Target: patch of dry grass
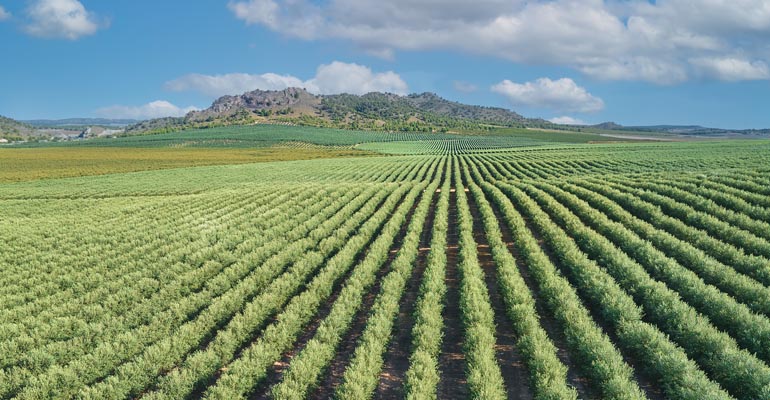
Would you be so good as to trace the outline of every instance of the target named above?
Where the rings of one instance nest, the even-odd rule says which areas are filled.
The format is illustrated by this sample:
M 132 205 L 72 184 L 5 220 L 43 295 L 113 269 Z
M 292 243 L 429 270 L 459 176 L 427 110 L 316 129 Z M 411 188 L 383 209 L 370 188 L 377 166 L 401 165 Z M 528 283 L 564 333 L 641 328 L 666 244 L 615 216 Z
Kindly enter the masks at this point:
M 73 177 L 199 166 L 234 164 L 343 157 L 364 156 L 374 154 L 366 151 L 343 149 L 327 149 L 319 147 L 308 148 L 295 147 L 291 148 L 224 149 L 212 148 L 132 148 L 128 147 L 112 148 L 108 147 L 92 148 L 55 147 L 49 148 L 10 148 L 0 149 L 0 182 L 14 182 L 53 178 Z

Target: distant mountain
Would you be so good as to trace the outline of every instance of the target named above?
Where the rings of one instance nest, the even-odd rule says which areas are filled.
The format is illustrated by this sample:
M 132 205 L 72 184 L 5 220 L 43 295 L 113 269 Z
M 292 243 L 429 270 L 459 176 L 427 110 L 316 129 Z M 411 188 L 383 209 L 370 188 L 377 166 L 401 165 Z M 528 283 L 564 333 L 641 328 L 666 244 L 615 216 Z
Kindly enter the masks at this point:
M 127 128 L 127 132 L 176 130 L 181 128 L 266 122 L 289 123 L 342 128 L 410 131 L 441 131 L 490 128 L 494 126 L 511 127 L 524 127 L 528 122 L 543 123 L 543 120 L 529 120 L 512 111 L 500 108 L 467 105 L 447 100 L 432 93 L 412 94 L 407 96 L 375 92 L 362 95 L 341 94 L 335 95 L 314 95 L 301 88 L 289 88 L 281 91 L 270 91 L 256 90 L 236 96 L 224 96 L 214 101 L 208 109 L 192 112 L 182 118 L 167 118 L 142 122 Z
M 2 116 L 0 116 L 0 139 L 11 140 L 17 140 L 34 132 L 34 128 L 27 124 L 22 123 L 13 119 Z
M 502 125 L 515 125 L 523 123 L 525 118 L 515 112 L 501 108 L 486 107 L 462 104 L 444 99 L 433 93 L 412 94 L 408 96 L 400 96 L 392 94 L 370 93 L 362 96 L 358 96 L 346 94 L 327 96 L 323 98 L 321 103 L 322 109 L 328 113 L 334 118 L 341 118 L 356 115 L 362 115 L 369 118 L 386 120 L 416 118 L 427 121 L 445 119 L 470 121 Z
M 770 135 L 770 129 L 730 129 L 712 128 L 695 125 L 663 125 L 641 126 L 624 126 L 611 122 L 604 123 L 591 126 L 594 128 L 606 130 L 623 131 L 665 133 L 674 135 L 689 136 L 723 137 L 758 136 L 765 136 Z
M 135 123 L 135 120 L 84 119 L 50 120 L 18 121 L 6 117 L 0 116 L 0 142 L 36 141 L 84 139 L 94 137 L 115 136 L 124 132 L 123 127 L 128 122 Z
M 95 118 L 70 118 L 66 119 L 47 119 L 27 120 L 21 121 L 34 127 L 49 128 L 53 127 L 88 126 L 121 127 L 123 127 L 138 123 L 138 120 L 130 119 L 117 119 Z
M 314 95 L 303 89 L 292 88 L 279 91 L 267 91 L 257 90 L 234 96 L 227 95 L 219 98 L 207 109 L 193 112 L 184 117 L 185 122 L 208 122 L 219 119 L 223 120 L 256 117 L 300 116 L 309 115 L 320 115 L 320 107 L 323 96 Z
M 615 123 L 613 122 L 606 122 L 591 126 L 594 128 L 606 130 L 612 130 L 619 129 L 623 128 L 623 126 Z

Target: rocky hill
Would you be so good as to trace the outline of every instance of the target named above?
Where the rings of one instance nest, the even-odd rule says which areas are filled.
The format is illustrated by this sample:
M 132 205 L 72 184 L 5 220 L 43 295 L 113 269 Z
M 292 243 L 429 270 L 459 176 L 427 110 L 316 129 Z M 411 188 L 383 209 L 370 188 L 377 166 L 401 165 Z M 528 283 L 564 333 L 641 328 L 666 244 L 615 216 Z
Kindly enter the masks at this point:
M 517 113 L 503 108 L 468 105 L 457 102 L 450 101 L 442 98 L 433 93 L 412 94 L 405 99 L 418 109 L 438 115 L 448 117 L 487 122 L 495 124 L 517 124 L 526 121 L 524 117 Z
M 467 105 L 446 100 L 432 93 L 413 94 L 408 96 L 401 96 L 385 93 L 371 93 L 359 96 L 346 94 L 326 96 L 321 101 L 322 110 L 333 119 L 340 119 L 360 116 L 365 118 L 387 120 L 407 120 L 412 118 L 427 122 L 456 121 L 468 121 L 509 126 L 520 124 L 525 120 L 521 115 L 506 109 Z
M 281 91 L 268 91 L 256 90 L 236 96 L 224 96 L 216 100 L 208 109 L 192 112 L 182 118 L 169 118 L 146 121 L 129 127 L 126 132 L 176 130 L 181 128 L 265 122 L 272 122 L 344 128 L 410 131 L 445 131 L 467 129 L 482 129 L 493 126 L 524 126 L 529 120 L 514 112 L 500 108 L 467 105 L 447 100 L 432 93 L 415 94 L 404 96 L 388 93 L 369 93 L 361 96 L 348 94 L 330 95 L 315 95 L 299 88 L 289 88 Z
M 726 129 L 705 127 L 697 125 L 664 125 L 642 126 L 625 126 L 612 122 L 601 123 L 590 127 L 603 130 L 611 130 L 619 132 L 640 132 L 661 133 L 681 136 L 685 137 L 689 136 L 708 137 L 724 137 L 728 138 L 735 137 L 765 137 L 770 136 L 770 129 Z
M 138 123 L 138 120 L 130 119 L 89 118 L 69 118 L 65 119 L 44 119 L 28 120 L 20 121 L 37 128 L 55 128 L 88 127 L 95 127 L 97 126 L 110 128 L 118 128 Z
M 81 118 L 62 120 L 49 120 L 19 121 L 6 117 L 0 116 L 0 143 L 22 142 L 53 141 L 80 139 L 95 137 L 114 136 L 121 134 L 125 131 L 115 125 L 115 120 Z M 104 124 L 94 124 L 94 122 L 100 122 Z M 105 124 L 111 121 L 112 125 Z M 137 122 L 132 120 L 129 122 Z
M 0 139 L 11 140 L 19 140 L 29 135 L 33 134 L 35 130 L 31 126 L 3 116 L 0 116 Z

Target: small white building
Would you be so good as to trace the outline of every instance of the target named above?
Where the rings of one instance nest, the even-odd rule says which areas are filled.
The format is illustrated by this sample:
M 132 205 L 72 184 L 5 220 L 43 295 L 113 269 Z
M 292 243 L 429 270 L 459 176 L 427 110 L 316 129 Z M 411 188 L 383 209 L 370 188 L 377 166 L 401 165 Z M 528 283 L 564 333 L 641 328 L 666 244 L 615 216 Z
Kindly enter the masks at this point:
M 9 141 L 8 140 L 4 138 L 0 138 L 0 143 L 9 143 Z

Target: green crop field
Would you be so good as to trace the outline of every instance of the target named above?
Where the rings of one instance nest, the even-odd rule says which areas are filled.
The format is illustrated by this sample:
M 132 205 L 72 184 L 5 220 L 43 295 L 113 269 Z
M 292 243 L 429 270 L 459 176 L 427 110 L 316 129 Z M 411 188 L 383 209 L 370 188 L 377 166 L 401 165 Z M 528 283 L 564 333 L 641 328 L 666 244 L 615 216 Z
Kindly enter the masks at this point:
M 606 143 L 596 134 L 514 131 L 492 135 L 370 133 L 283 126 L 250 126 L 0 149 L 0 398 L 161 399 L 352 399 L 590 399 L 770 399 L 770 140 Z

